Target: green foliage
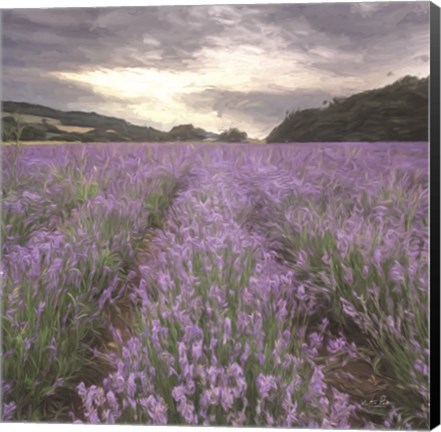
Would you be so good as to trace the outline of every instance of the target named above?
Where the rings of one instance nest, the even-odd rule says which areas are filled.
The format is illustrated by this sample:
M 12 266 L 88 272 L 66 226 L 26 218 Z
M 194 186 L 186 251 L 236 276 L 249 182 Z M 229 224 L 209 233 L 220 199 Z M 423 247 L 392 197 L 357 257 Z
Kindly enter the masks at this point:
M 164 220 L 165 212 L 171 204 L 179 188 L 179 180 L 171 176 L 162 176 L 157 179 L 153 191 L 144 199 L 144 206 L 150 213 L 148 217 L 148 221 L 151 227 L 156 228 L 162 227 Z
M 8 348 L 8 353 L 3 360 L 3 378 L 13 380 L 14 384 L 12 398 L 17 401 L 16 418 L 37 421 L 47 417 L 48 404 L 51 398 L 58 393 L 58 400 L 64 400 L 64 408 L 57 414 L 66 419 L 67 413 L 78 377 L 88 380 L 100 375 L 100 371 L 91 360 L 88 345 L 95 345 L 101 334 L 104 321 L 97 316 L 94 302 L 90 295 L 90 290 L 83 291 L 84 283 L 64 285 L 56 295 L 47 297 L 44 289 L 38 289 L 39 285 L 43 284 L 48 267 L 42 266 L 42 277 L 36 280 L 25 279 L 19 286 L 13 286 L 10 280 L 6 281 L 5 294 L 6 294 L 4 310 L 14 311 L 14 322 L 2 315 L 3 339 L 3 346 Z M 63 272 L 80 272 L 84 269 L 70 267 L 69 262 L 64 262 Z M 21 323 L 21 327 L 17 329 L 14 323 Z M 43 303 L 42 312 L 37 312 Z M 19 300 L 25 301 L 21 307 Z M 48 347 L 53 346 L 52 352 Z M 63 393 L 59 392 L 62 387 Z
M 246 132 L 241 131 L 236 128 L 231 128 L 221 133 L 218 139 L 218 141 L 225 142 L 242 142 L 246 141 L 248 137 Z
M 200 128 L 196 128 L 191 124 L 186 125 L 181 125 L 173 127 L 168 134 L 171 140 L 175 141 L 196 141 L 205 139 L 207 136 L 207 132 Z
M 18 115 L 15 113 L 11 116 L 5 116 L 2 120 L 2 141 L 9 142 L 18 143 L 22 137 L 23 129 L 23 125 Z
M 46 138 L 46 128 L 43 126 L 37 125 L 39 126 L 26 125 L 23 129 L 22 133 L 21 138 L 24 141 L 34 141 L 45 140 Z
M 10 157 L 10 184 L 12 188 L 16 187 L 19 180 L 17 173 L 17 162 L 22 150 L 22 146 L 21 141 L 23 133 L 24 127 L 20 118 L 18 114 L 14 112 L 13 116 L 7 117 L 3 119 L 2 126 L 2 142 L 7 141 L 12 142 L 12 149 Z

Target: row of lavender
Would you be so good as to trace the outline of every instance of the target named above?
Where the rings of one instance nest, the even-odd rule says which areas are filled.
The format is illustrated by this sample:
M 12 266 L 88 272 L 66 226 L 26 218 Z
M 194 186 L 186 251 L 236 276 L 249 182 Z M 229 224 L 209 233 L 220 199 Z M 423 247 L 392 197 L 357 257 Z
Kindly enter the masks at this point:
M 21 154 L 17 168 L 8 170 L 8 154 L 3 156 L 5 169 L 3 219 L 4 315 L 3 418 L 41 420 L 69 418 L 74 421 L 170 424 L 262 425 L 306 427 L 426 427 L 428 419 L 427 144 L 384 143 L 367 145 L 225 146 L 58 147 L 38 149 L 44 156 L 37 171 L 30 173 L 28 164 L 36 160 L 30 149 Z M 374 379 L 374 395 L 387 402 L 368 410 L 366 387 Z M 366 378 L 353 366 L 370 364 L 372 375 Z M 73 406 L 67 403 L 75 392 L 77 399 Z
M 136 267 L 136 254 L 148 237 L 152 225 L 157 224 L 179 188 L 179 166 L 172 163 L 176 156 L 179 165 L 180 155 L 170 155 L 159 164 L 143 155 L 135 156 L 121 147 L 117 152 L 104 148 L 59 147 L 23 148 L 17 158 L 16 149 L 6 148 L 3 153 L 3 192 L 2 225 L 3 253 L 2 262 L 4 275 L 2 287 L 3 313 L 2 321 L 3 339 L 2 393 L 4 406 L 3 418 L 22 420 L 67 419 L 70 402 L 76 393 L 75 387 L 81 380 L 96 382 L 104 366 L 95 360 L 95 351 L 103 349 L 109 340 L 109 327 L 112 323 L 111 316 L 120 313 L 116 308 L 127 295 Z M 17 165 L 9 164 L 16 159 Z

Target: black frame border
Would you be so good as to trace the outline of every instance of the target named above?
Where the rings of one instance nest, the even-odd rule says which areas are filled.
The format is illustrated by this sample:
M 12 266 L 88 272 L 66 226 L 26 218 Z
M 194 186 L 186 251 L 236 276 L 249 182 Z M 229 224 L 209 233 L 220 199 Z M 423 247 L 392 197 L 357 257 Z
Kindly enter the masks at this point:
M 429 108 L 430 116 L 429 124 L 430 130 L 430 257 L 430 346 L 430 362 L 431 366 L 430 387 L 430 429 L 440 425 L 440 8 L 431 1 L 430 6 L 430 93 L 429 98 L 430 104 Z

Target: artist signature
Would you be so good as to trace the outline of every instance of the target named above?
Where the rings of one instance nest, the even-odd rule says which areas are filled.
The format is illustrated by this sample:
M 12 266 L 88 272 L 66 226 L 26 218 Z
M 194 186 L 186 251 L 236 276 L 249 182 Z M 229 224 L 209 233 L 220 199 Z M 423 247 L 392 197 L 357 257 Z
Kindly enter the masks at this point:
M 371 409 L 374 408 L 386 408 L 390 406 L 391 404 L 385 395 L 383 395 L 379 398 L 376 398 L 376 397 L 369 400 L 365 400 L 361 402 L 361 406 Z

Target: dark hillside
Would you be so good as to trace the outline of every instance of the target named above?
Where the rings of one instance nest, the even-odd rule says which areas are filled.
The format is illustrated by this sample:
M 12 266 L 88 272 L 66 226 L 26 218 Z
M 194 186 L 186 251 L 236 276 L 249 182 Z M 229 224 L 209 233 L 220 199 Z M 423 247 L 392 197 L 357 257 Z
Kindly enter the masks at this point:
M 267 142 L 352 141 L 424 141 L 428 139 L 428 78 L 421 79 L 414 77 L 407 76 L 386 87 L 356 94 L 346 98 L 336 98 L 325 108 L 309 109 L 290 113 L 281 124 L 274 129 L 267 138 Z

